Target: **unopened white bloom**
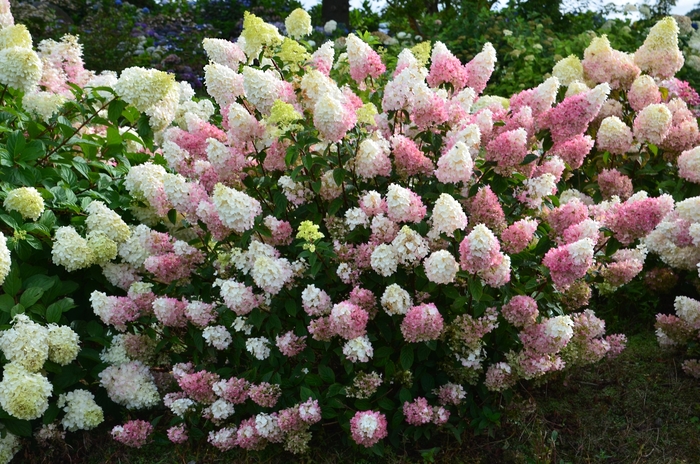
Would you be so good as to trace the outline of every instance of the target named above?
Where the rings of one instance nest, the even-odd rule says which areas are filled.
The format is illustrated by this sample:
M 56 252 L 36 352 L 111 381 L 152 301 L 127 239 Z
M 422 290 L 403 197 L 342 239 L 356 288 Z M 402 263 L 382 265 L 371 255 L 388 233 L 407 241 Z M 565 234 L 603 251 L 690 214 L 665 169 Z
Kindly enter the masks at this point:
M 253 355 L 256 359 L 260 360 L 264 360 L 268 358 L 270 354 L 270 347 L 269 349 L 270 342 L 264 337 L 259 337 L 255 338 L 249 338 L 246 342 L 246 350 Z
M 391 315 L 405 315 L 413 304 L 409 293 L 397 284 L 390 284 L 385 290 L 381 298 L 381 302 L 382 306 L 387 313 Z
M 103 422 L 104 418 L 103 411 L 99 405 L 95 402 L 93 394 L 86 390 L 79 389 L 59 395 L 57 406 L 64 409 L 65 414 L 61 422 L 65 429 L 69 431 L 84 430 L 89 430 L 93 429 Z

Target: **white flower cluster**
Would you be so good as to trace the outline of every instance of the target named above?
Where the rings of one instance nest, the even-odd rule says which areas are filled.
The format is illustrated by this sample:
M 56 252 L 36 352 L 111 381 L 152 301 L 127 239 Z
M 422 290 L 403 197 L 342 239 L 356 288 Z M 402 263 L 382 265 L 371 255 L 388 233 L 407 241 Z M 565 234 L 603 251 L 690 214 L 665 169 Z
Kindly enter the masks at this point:
M 31 372 L 37 372 L 41 370 L 49 354 L 49 332 L 46 327 L 34 322 L 26 314 L 17 314 L 13 320 L 13 326 L 11 329 L 4 331 L 0 334 L 0 348 L 5 356 L 9 361 L 21 366 Z
M 401 229 L 396 237 L 391 244 L 398 259 L 398 263 L 402 265 L 412 266 L 418 264 L 429 252 L 428 243 L 419 233 L 413 230 L 408 226 L 404 225 Z
M 57 229 L 55 233 L 55 240 L 52 250 L 52 259 L 54 264 L 65 267 L 69 272 L 91 266 L 94 261 L 93 252 L 86 239 L 80 236 L 72 226 L 62 226 Z
M 331 301 L 326 292 L 318 288 L 314 284 L 309 284 L 302 292 L 302 303 L 306 312 L 312 316 L 321 316 L 329 314 L 331 310 Z
M 227 187 L 219 183 L 214 188 L 212 199 L 222 223 L 236 232 L 241 234 L 252 228 L 254 224 L 255 217 L 262 213 L 261 205 L 258 201 L 246 194 L 237 190 Z
M 677 316 L 683 320 L 694 329 L 700 329 L 700 302 L 696 300 L 683 296 L 677 296 L 674 303 L 674 306 Z
M 450 195 L 446 193 L 442 193 L 436 202 L 432 212 L 431 221 L 432 227 L 427 236 L 435 241 L 439 237 L 441 233 L 445 233 L 449 237 L 453 237 L 455 230 L 464 230 L 468 224 L 467 217 L 459 203 Z
M 175 116 L 180 98 L 180 88 L 171 74 L 153 69 L 146 69 L 139 67 L 133 67 L 123 70 L 114 88 L 115 92 L 125 101 L 150 116 L 151 127 L 155 130 L 163 129 L 172 122 Z
M 264 337 L 256 337 L 246 340 L 246 347 L 247 351 L 253 355 L 256 359 L 260 360 L 264 360 L 268 358 L 270 354 L 270 347 L 269 349 L 270 342 Z
M 5 236 L 0 231 L 0 284 L 1 286 L 4 282 L 11 269 L 11 255 L 9 250 L 7 246 L 7 240 Z
M 5 436 L 0 439 L 0 463 L 4 464 L 8 464 L 12 460 L 14 456 L 20 448 L 20 442 L 17 436 L 11 433 L 7 432 Z
M 430 255 L 423 263 L 428 280 L 440 284 L 445 284 L 453 282 L 459 269 L 459 265 L 453 255 L 448 250 L 438 250 Z
M 141 409 L 153 407 L 160 401 L 160 397 L 152 375 L 147 367 L 139 361 L 133 361 L 117 366 L 109 366 L 99 374 L 100 381 L 100 385 L 107 390 L 109 396 L 114 402 L 126 407 L 128 409 Z
M 104 421 L 103 409 L 95 402 L 93 394 L 86 390 L 79 389 L 66 393 L 60 395 L 57 404 L 59 408 L 63 408 L 65 415 L 61 421 L 65 429 L 69 431 L 84 430 L 90 430 L 96 427 Z
M 373 270 L 384 277 L 390 276 L 396 272 L 399 258 L 393 246 L 389 244 L 380 244 L 372 251 L 370 263 Z
M 567 342 L 573 337 L 573 329 L 574 323 L 570 316 L 558 316 L 545 320 L 545 335 L 563 342 Z
M 226 419 L 235 413 L 235 409 L 233 404 L 228 402 L 223 399 L 218 399 L 203 411 L 203 415 L 210 416 L 213 420 L 217 421 L 221 421 Z
M 350 340 L 345 343 L 343 347 L 343 353 L 346 357 L 346 358 L 352 362 L 368 362 L 373 356 L 373 348 L 369 339 L 365 334 L 361 336 Z
M 80 350 L 79 341 L 79 335 L 68 326 L 60 326 L 52 323 L 48 327 L 48 357 L 51 361 L 63 366 L 67 365 L 75 360 Z
M 58 113 L 61 106 L 66 102 L 66 98 L 62 95 L 46 91 L 32 91 L 25 94 L 22 99 L 22 106 L 28 111 L 40 117 L 45 123 L 49 123 L 51 117 Z
M 128 225 L 123 221 L 119 215 L 107 207 L 100 201 L 92 201 L 87 208 L 88 216 L 86 220 L 86 225 L 88 233 L 95 231 L 103 232 L 109 239 L 117 243 L 122 243 L 131 237 L 131 231 Z
M 385 290 L 381 298 L 381 304 L 385 311 L 390 315 L 405 315 L 413 304 L 409 293 L 397 284 L 390 284 Z
M 211 326 L 207 327 L 203 330 L 203 337 L 206 342 L 218 350 L 224 350 L 231 344 L 232 340 L 232 336 L 224 326 L 219 325 L 215 326 Z

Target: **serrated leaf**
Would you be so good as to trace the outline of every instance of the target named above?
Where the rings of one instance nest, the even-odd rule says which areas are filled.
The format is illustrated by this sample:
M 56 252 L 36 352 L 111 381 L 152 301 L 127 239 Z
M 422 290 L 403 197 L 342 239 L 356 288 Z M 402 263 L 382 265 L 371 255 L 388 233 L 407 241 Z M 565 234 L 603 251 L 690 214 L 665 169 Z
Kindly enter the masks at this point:
M 20 302 L 24 307 L 28 308 L 33 305 L 43 296 L 44 292 L 43 288 L 35 287 L 30 287 L 22 293 L 20 298 Z
M 7 294 L 3 294 L 1 295 L 0 296 L 0 311 L 4 312 L 9 313 L 14 306 L 15 302 L 13 297 Z
M 300 398 L 302 402 L 314 397 L 313 391 L 307 387 L 301 385 L 300 390 Z
M 410 345 L 404 345 L 401 351 L 400 356 L 400 361 L 401 365 L 404 370 L 409 370 L 413 364 L 414 358 L 413 347 Z
M 6 277 L 2 287 L 5 293 L 13 297 L 18 293 L 22 286 L 22 282 L 19 270 L 17 266 L 13 265 L 10 271 Z
M 322 365 L 320 366 L 319 367 L 319 373 L 320 377 L 323 381 L 324 382 L 328 384 L 333 384 L 335 381 L 335 375 L 332 369 L 326 366 Z
M 534 161 L 538 159 L 539 157 L 538 155 L 531 153 L 529 155 L 528 153 L 520 164 L 522 166 L 529 164 Z

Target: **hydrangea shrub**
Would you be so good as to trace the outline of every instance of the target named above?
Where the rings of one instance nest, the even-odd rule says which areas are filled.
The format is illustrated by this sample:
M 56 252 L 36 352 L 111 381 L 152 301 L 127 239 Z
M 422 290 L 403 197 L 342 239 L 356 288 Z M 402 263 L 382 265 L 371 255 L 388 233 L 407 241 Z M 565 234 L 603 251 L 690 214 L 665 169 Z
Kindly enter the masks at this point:
M 547 379 L 559 371 L 617 355 L 624 348 L 625 335 L 605 335 L 605 323 L 586 305 L 593 294 L 611 293 L 639 276 L 650 251 L 672 267 L 689 266 L 695 249 L 694 191 L 682 187 L 694 177 L 698 127 L 673 75 L 683 65 L 672 18 L 661 21 L 635 57 L 614 50 L 603 39 L 594 41 L 582 60 L 570 56 L 540 85 L 507 98 L 482 95 L 497 60 L 489 44 L 465 65 L 439 42 L 426 57 L 404 49 L 392 70 L 363 38 L 349 34 L 343 54 L 330 42 L 314 50 L 301 40 L 309 31 L 307 14 L 296 10 L 286 22 L 290 37 L 248 13 L 240 41 L 207 40 L 206 88 L 213 100 L 193 98 L 192 88 L 163 72 L 138 68 L 96 76 L 68 59 L 50 72 L 0 78 L 15 107 L 2 164 L 20 167 L 15 175 L 3 170 L 5 195 L 0 270 L 9 290 L 1 316 L 13 325 L 0 338 L 7 362 L 0 388 L 0 406 L 14 419 L 31 420 L 44 416 L 43 436 L 63 430 L 91 429 L 104 417 L 90 392 L 73 386 L 80 379 L 129 413 L 130 420 L 112 430 L 114 439 L 136 448 L 150 442 L 161 403 L 169 441 L 180 444 L 201 436 L 218 449 L 258 450 L 275 443 L 296 454 L 306 450 L 319 421 L 337 422 L 357 445 L 381 453 L 385 440 L 398 445 L 403 434 L 417 440 L 444 429 L 458 436 L 468 427 L 489 428 L 500 419 L 492 406 L 521 382 Z M 38 307 L 24 279 L 75 293 L 76 301 Z M 78 336 L 84 344 L 70 382 L 44 376 L 42 369 L 59 374 L 78 357 Z M 21 28 L 3 31 L 24 54 L 34 55 Z M 86 282 L 82 288 L 64 283 L 66 276 Z M 58 322 L 72 322 L 78 333 Z

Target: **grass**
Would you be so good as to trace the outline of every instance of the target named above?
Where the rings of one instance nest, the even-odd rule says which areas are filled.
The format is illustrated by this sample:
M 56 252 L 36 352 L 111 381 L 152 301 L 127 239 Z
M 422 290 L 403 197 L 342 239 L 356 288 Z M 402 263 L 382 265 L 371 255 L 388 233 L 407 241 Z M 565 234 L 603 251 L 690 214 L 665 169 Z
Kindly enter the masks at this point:
M 26 447 L 17 454 L 12 463 L 49 463 L 62 462 L 80 464 L 125 463 L 131 464 L 190 463 L 334 463 L 419 463 L 484 464 L 507 463 L 539 464 L 596 463 L 639 463 L 690 464 L 700 462 L 700 400 L 698 380 L 685 376 L 680 367 L 683 358 L 659 350 L 653 332 L 643 332 L 631 337 L 627 348 L 619 358 L 570 372 L 540 387 L 520 390 L 515 400 L 503 411 L 505 419 L 501 427 L 491 435 L 465 436 L 461 444 L 448 435 L 429 443 L 405 444 L 404 448 L 391 450 L 382 458 L 364 453 L 356 448 L 343 449 L 340 437 L 345 432 L 333 426 L 314 432 L 313 447 L 304 457 L 294 456 L 276 447 L 260 453 L 230 452 L 222 454 L 204 442 L 199 446 L 179 447 L 150 445 L 138 450 L 128 449 L 109 439 L 107 426 L 91 433 L 71 434 L 66 445 L 47 449 Z

